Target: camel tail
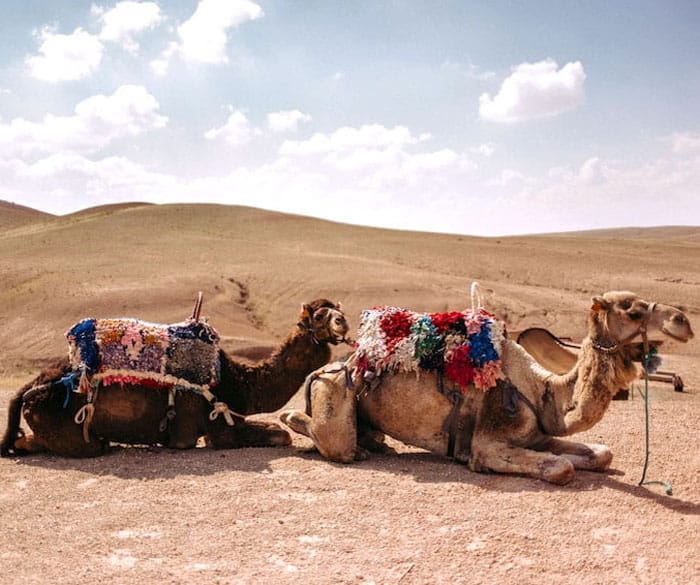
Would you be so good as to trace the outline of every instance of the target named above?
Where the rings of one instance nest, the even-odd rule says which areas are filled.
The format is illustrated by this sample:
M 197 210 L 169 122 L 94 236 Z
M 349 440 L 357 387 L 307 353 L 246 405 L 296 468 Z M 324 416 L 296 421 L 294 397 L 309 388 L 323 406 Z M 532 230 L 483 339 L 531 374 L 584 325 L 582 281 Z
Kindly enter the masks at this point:
M 8 416 L 7 427 L 0 446 L 0 457 L 8 457 L 23 454 L 24 450 L 19 450 L 14 447 L 16 439 L 23 437 L 24 433 L 20 425 L 22 409 L 26 387 L 22 387 L 11 400 L 8 407 Z

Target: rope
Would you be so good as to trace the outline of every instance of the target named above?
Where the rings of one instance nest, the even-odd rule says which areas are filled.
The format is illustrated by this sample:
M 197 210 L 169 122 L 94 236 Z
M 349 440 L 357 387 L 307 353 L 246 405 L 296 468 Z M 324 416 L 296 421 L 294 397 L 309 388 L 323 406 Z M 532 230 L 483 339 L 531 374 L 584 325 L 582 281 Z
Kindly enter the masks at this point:
M 93 419 L 95 408 L 92 403 L 87 403 L 77 411 L 74 420 L 76 424 L 83 424 L 83 438 L 86 443 L 90 443 L 89 432 L 89 427 Z
M 226 421 L 229 426 L 234 426 L 235 424 L 232 415 L 235 415 L 243 418 L 241 415 L 233 411 L 228 407 L 226 403 L 222 402 L 215 402 L 213 405 L 213 409 L 209 415 L 209 419 L 213 422 L 217 418 L 219 414 L 223 415 Z
M 642 476 L 639 482 L 638 486 L 653 484 L 657 484 L 664 485 L 666 495 L 672 495 L 672 487 L 669 482 L 661 480 L 645 480 L 649 459 L 650 452 L 649 445 L 649 383 L 649 377 L 648 373 L 650 360 L 654 351 L 654 347 L 650 352 L 648 349 L 645 336 L 645 347 L 643 363 L 644 368 L 645 388 L 644 396 L 645 412 L 645 458 Z

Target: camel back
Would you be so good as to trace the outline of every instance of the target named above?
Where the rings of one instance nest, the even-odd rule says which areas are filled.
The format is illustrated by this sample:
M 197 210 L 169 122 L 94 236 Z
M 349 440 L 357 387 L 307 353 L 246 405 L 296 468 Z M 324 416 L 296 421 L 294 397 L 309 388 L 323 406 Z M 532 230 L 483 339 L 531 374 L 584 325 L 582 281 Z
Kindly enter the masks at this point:
M 104 383 L 137 383 L 142 385 L 158 387 L 189 386 L 194 389 L 213 386 L 218 383 L 220 374 L 219 351 L 219 336 L 215 329 L 206 323 L 192 319 L 181 323 L 167 325 L 155 324 L 133 319 L 121 318 L 117 319 L 84 319 L 71 328 L 67 333 L 70 360 L 74 371 L 82 370 L 94 381 L 100 380 Z
M 434 371 L 457 384 L 464 391 L 471 382 L 483 392 L 493 387 L 501 376 L 501 353 L 505 335 L 505 324 L 482 308 L 474 311 L 431 313 L 419 313 L 395 307 L 379 307 L 362 312 L 357 343 L 358 373 L 362 375 L 368 371 L 379 375 L 384 372 L 405 372 Z

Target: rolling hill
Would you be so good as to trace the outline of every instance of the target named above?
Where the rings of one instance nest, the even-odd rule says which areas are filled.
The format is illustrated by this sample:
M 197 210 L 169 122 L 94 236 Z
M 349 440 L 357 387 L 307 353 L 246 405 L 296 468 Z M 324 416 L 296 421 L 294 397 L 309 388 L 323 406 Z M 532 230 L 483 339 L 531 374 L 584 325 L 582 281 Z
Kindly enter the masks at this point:
M 276 343 L 295 323 L 300 305 L 320 296 L 342 301 L 354 329 L 362 309 L 380 304 L 392 304 L 420 310 L 461 309 L 470 306 L 469 289 L 472 280 L 480 281 L 487 307 L 506 319 L 512 331 L 538 324 L 578 339 L 583 333 L 586 307 L 591 295 L 613 289 L 627 289 L 660 301 L 684 306 L 697 321 L 700 307 L 700 228 L 647 228 L 539 236 L 482 238 L 367 228 L 244 207 L 211 205 L 156 205 L 128 204 L 96 208 L 65 216 L 54 216 L 4 203 L 0 205 L 2 232 L 0 236 L 0 314 L 2 318 L 0 372 L 30 367 L 65 351 L 64 332 L 76 321 L 87 316 L 131 316 L 157 322 L 176 322 L 190 315 L 197 291 L 205 292 L 204 313 L 218 329 L 229 349 Z M 681 353 L 695 352 L 692 344 L 678 349 Z

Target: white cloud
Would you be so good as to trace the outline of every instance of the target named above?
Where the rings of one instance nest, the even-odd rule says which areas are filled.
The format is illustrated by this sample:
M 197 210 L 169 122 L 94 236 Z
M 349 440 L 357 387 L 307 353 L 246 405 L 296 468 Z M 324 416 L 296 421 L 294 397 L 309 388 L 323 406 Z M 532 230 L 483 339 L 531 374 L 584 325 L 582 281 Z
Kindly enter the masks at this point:
M 261 132 L 254 128 L 242 110 L 236 110 L 231 113 L 226 123 L 222 126 L 218 128 L 212 128 L 205 133 L 205 138 L 210 140 L 221 139 L 225 140 L 229 145 L 238 146 L 248 143 L 254 136 Z
M 197 64 L 221 64 L 229 62 L 226 52 L 229 30 L 249 21 L 262 17 L 264 13 L 260 6 L 249 0 L 200 0 L 199 4 L 191 17 L 177 28 L 179 41 L 175 46 L 177 51 L 186 62 Z M 165 58 L 172 54 L 173 49 L 171 46 L 167 51 Z
M 400 149 L 409 144 L 413 144 L 431 138 L 427 133 L 417 137 L 412 136 L 408 128 L 400 125 L 390 129 L 378 124 L 362 125 L 360 128 L 342 127 L 330 134 L 316 133 L 310 139 L 302 141 L 284 141 L 279 150 L 280 154 L 291 155 L 309 155 L 336 152 L 346 152 L 352 150 L 365 148 L 370 149 Z
M 97 95 L 88 98 L 77 104 L 73 116 L 56 116 L 48 113 L 41 122 L 33 122 L 18 117 L 5 124 L 0 123 L 0 157 L 29 156 L 45 153 L 54 153 L 64 150 L 96 151 L 114 140 L 126 136 L 135 136 L 152 129 L 163 127 L 167 122 L 167 118 L 158 114 L 159 103 L 142 86 L 124 85 L 117 89 L 111 96 Z
M 103 45 L 97 37 L 88 33 L 80 28 L 68 35 L 54 33 L 51 28 L 45 28 L 36 34 L 41 42 L 38 55 L 27 57 L 25 61 L 31 76 L 44 81 L 53 82 L 76 80 L 89 76 L 99 67 L 103 53 Z
M 178 177 L 157 173 L 140 164 L 121 156 L 112 156 L 96 160 L 92 160 L 76 153 L 57 153 L 30 164 L 15 160 L 13 166 L 17 179 L 25 185 L 24 191 L 41 193 L 36 198 L 35 207 L 47 209 L 47 201 L 51 202 L 51 211 L 55 213 L 65 213 L 96 205 L 126 201 L 156 201 L 170 192 L 176 200 L 182 192 L 182 182 Z
M 429 134 L 413 135 L 407 127 L 399 126 L 388 128 L 378 124 L 360 126 L 359 128 L 342 127 L 329 134 L 316 133 L 307 140 L 299 141 L 286 140 L 277 151 L 283 156 L 292 157 L 302 167 L 323 172 L 333 177 L 346 176 L 341 182 L 350 182 L 369 192 L 413 189 L 422 184 L 426 188 L 420 193 L 426 193 L 445 181 L 443 173 L 447 176 L 460 176 L 474 170 L 477 166 L 466 156 L 447 148 L 434 151 L 412 152 L 415 147 L 431 138 Z
M 700 153 L 700 133 L 685 132 L 681 133 L 674 133 L 670 138 L 673 152 L 677 154 L 687 154 Z
M 501 123 L 509 123 L 554 116 L 578 106 L 583 98 L 583 86 L 586 76 L 582 65 L 579 61 L 568 63 L 559 70 L 556 62 L 550 59 L 533 63 L 523 63 L 514 68 L 512 74 L 504 80 L 497 94 L 493 97 L 485 92 L 479 99 L 479 115 L 485 120 Z
M 163 20 L 158 4 L 154 2 L 139 2 L 126 0 L 117 3 L 112 9 L 106 10 L 100 7 L 93 6 L 91 11 L 99 16 L 103 25 L 99 37 L 103 41 L 115 42 L 121 45 L 127 50 L 133 53 L 138 51 L 139 45 L 132 36 L 147 29 L 152 29 Z
M 267 124 L 270 130 L 277 133 L 288 132 L 294 132 L 298 130 L 299 123 L 311 121 L 311 116 L 295 109 L 286 111 L 272 112 L 267 114 Z

